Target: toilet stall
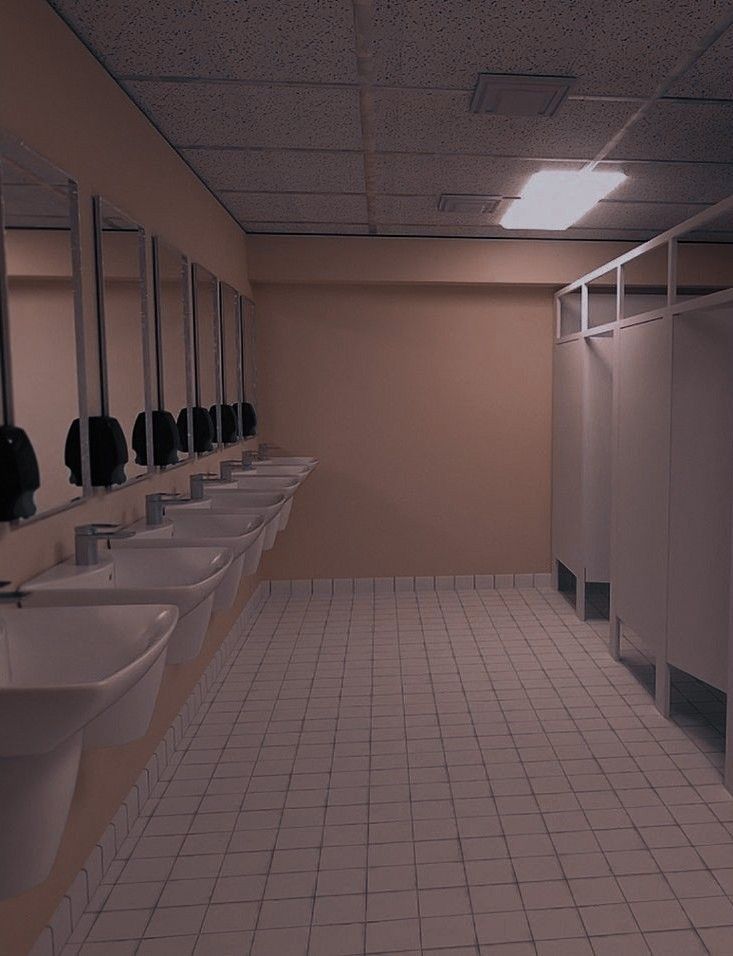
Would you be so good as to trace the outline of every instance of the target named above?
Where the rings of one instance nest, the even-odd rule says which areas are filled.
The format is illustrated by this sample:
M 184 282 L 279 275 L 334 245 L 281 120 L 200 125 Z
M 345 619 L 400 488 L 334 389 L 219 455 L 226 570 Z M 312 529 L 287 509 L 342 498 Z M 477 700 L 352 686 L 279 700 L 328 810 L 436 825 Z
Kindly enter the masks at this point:
M 733 244 L 729 241 L 733 222 L 732 197 L 570 284 L 557 294 L 553 395 L 553 561 L 556 584 L 574 604 L 579 618 L 609 616 L 609 652 L 619 658 L 622 635 L 629 636 L 655 664 L 655 697 L 660 711 L 670 713 L 670 668 L 676 668 L 727 694 L 733 688 L 731 554 L 733 507 Z M 726 786 L 733 787 L 733 707 L 728 714 Z

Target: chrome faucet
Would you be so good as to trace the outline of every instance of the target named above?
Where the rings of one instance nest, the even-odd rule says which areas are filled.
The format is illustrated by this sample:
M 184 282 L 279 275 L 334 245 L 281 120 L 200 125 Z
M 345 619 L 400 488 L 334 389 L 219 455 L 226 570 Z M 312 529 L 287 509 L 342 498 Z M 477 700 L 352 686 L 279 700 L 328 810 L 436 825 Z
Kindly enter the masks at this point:
M 6 604 L 15 603 L 19 607 L 21 607 L 21 602 L 30 592 L 17 589 L 13 590 L 0 590 L 0 604 Z M 0 589 L 7 587 L 12 583 L 8 581 L 0 581 Z
M 177 493 L 169 493 L 160 492 L 146 495 L 145 504 L 146 526 L 157 526 L 162 525 L 165 511 L 165 503 L 168 501 L 174 501 L 183 502 L 192 500 L 183 497 Z
M 204 497 L 204 487 L 206 483 L 210 484 L 225 483 L 227 479 L 224 479 L 215 473 L 209 472 L 190 475 L 190 494 L 191 500 L 202 500 Z
M 252 463 L 245 464 L 235 459 L 230 460 L 225 460 L 220 462 L 220 476 L 222 481 L 231 482 L 235 480 L 234 476 L 235 472 L 252 469 Z
M 75 530 L 75 561 L 77 565 L 91 566 L 99 563 L 98 544 L 99 540 L 123 539 L 133 537 L 133 532 L 120 529 L 120 525 L 101 523 L 77 526 Z

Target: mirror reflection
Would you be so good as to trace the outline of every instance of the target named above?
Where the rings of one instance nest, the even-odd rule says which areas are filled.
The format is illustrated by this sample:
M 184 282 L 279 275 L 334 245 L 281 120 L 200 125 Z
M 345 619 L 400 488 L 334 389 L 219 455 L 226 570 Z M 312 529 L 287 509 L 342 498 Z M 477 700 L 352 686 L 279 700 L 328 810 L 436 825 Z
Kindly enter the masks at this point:
M 25 431 L 35 451 L 41 484 L 35 494 L 35 508 L 31 488 L 22 493 L 24 503 L 11 517 L 27 517 L 62 505 L 80 496 L 80 489 L 71 484 L 65 461 L 65 440 L 70 426 L 79 416 L 79 382 L 77 366 L 77 318 L 79 307 L 78 209 L 75 184 L 66 175 L 15 142 L 0 140 L 0 170 L 4 216 L 4 242 L 5 264 L 3 335 L 3 383 L 4 427 L 17 426 Z M 88 485 L 88 459 L 80 453 L 85 475 L 77 474 L 78 483 Z
M 241 413 L 240 404 L 242 400 L 242 352 L 239 309 L 240 305 L 239 296 L 236 290 L 223 283 L 221 289 L 222 366 L 223 403 L 222 407 L 223 427 L 223 441 L 229 443 L 237 441 L 241 436 Z
M 145 424 L 146 394 L 145 367 L 145 339 L 147 332 L 147 318 L 145 314 L 145 257 L 144 234 L 141 228 L 104 199 L 96 198 L 95 210 L 102 414 L 118 420 L 128 446 L 133 447 L 133 430 L 138 416 L 142 414 L 141 425 Z M 136 477 L 147 473 L 147 455 L 146 430 L 143 426 L 141 454 L 132 455 L 127 467 L 127 477 Z
M 172 415 L 177 424 L 180 447 L 187 451 L 189 447 L 188 439 L 192 423 L 188 413 L 189 399 L 187 382 L 188 356 L 187 265 L 185 258 L 178 250 L 156 237 L 154 243 L 155 296 L 156 381 L 157 389 L 156 400 L 157 410 Z M 162 454 L 155 459 L 161 463 Z
M 205 414 L 210 415 L 212 432 L 209 447 L 196 447 L 197 451 L 205 452 L 211 450 L 213 441 L 219 441 L 220 419 L 217 407 L 220 400 L 218 387 L 219 375 L 219 316 L 218 283 L 216 277 L 200 265 L 194 263 L 192 276 L 193 280 L 195 371 L 195 393 L 196 419 L 205 425 Z

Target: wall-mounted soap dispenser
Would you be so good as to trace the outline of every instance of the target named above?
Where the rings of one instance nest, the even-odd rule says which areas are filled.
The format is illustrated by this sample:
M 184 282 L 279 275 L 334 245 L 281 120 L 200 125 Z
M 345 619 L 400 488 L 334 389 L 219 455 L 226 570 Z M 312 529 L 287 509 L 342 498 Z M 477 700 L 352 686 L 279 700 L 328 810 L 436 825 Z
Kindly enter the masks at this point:
M 124 467 L 128 460 L 128 451 L 126 439 L 118 421 L 110 416 L 91 416 L 88 421 L 89 448 L 91 472 L 91 484 L 95 487 L 107 487 L 126 482 L 126 477 Z M 65 448 L 65 463 L 70 472 L 70 483 L 79 486 L 83 485 L 81 459 L 80 420 L 76 418 L 68 430 Z
M 31 517 L 35 512 L 34 492 L 40 487 L 40 476 L 36 456 L 30 440 L 23 429 L 10 425 L 1 425 L 0 430 L 0 521 L 8 521 Z
M 221 432 L 220 439 L 223 444 L 232 444 L 237 442 L 238 438 L 238 425 L 236 409 L 233 405 L 225 404 L 211 406 L 210 410 L 210 415 L 213 421 L 216 421 L 217 409 L 220 409 L 221 419 Z
M 254 406 L 249 402 L 245 401 L 240 404 L 241 408 L 243 435 L 244 438 L 253 437 L 257 435 L 257 416 Z
M 164 410 L 153 410 L 151 414 L 152 418 L 152 434 L 153 460 L 152 464 L 158 467 L 166 467 L 178 463 L 178 453 L 181 449 L 181 443 L 177 424 L 172 414 Z M 135 460 L 137 464 L 148 465 L 148 456 L 146 436 L 146 423 L 145 412 L 140 412 L 135 421 L 132 437 L 132 447 L 135 453 Z
M 193 452 L 200 454 L 212 451 L 215 438 L 215 428 L 210 413 L 203 407 L 195 406 L 192 408 L 193 426 Z M 178 416 L 177 425 L 182 449 L 188 452 L 188 409 L 183 407 Z

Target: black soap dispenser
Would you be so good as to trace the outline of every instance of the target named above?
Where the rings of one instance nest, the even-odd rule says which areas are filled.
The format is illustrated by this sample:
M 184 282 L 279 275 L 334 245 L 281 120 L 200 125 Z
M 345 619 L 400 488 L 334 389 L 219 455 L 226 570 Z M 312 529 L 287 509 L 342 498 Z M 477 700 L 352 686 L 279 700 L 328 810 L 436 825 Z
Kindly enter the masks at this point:
M 195 405 L 192 409 L 193 425 L 193 452 L 200 454 L 212 451 L 215 438 L 215 426 L 209 413 L 205 408 Z M 177 423 L 182 450 L 188 451 L 188 409 L 184 406 L 178 416 Z
M 152 420 L 153 444 L 153 466 L 166 467 L 178 463 L 178 453 L 181 449 L 181 444 L 177 424 L 172 414 L 165 410 L 153 410 L 151 414 Z M 135 462 L 141 465 L 148 465 L 147 454 L 146 427 L 146 419 L 145 412 L 141 411 L 135 420 L 132 437 L 132 447 L 136 455 Z
M 216 423 L 217 409 L 220 409 L 221 417 L 221 443 L 228 444 L 236 443 L 238 439 L 238 428 L 237 415 L 235 406 L 227 404 L 212 405 L 209 411 L 212 420 Z
M 124 483 L 126 479 L 124 467 L 128 460 L 128 451 L 126 439 L 118 420 L 110 416 L 93 416 L 88 419 L 89 448 L 91 471 L 91 484 L 95 487 L 107 487 Z M 70 472 L 70 483 L 79 486 L 83 485 L 81 462 L 80 421 L 75 418 L 68 430 L 65 447 L 65 463 Z
M 36 456 L 32 445 L 25 431 L 19 427 L 3 424 L 0 428 L 0 521 L 11 521 L 32 516 L 37 512 L 33 494 L 40 486 L 40 475 Z

